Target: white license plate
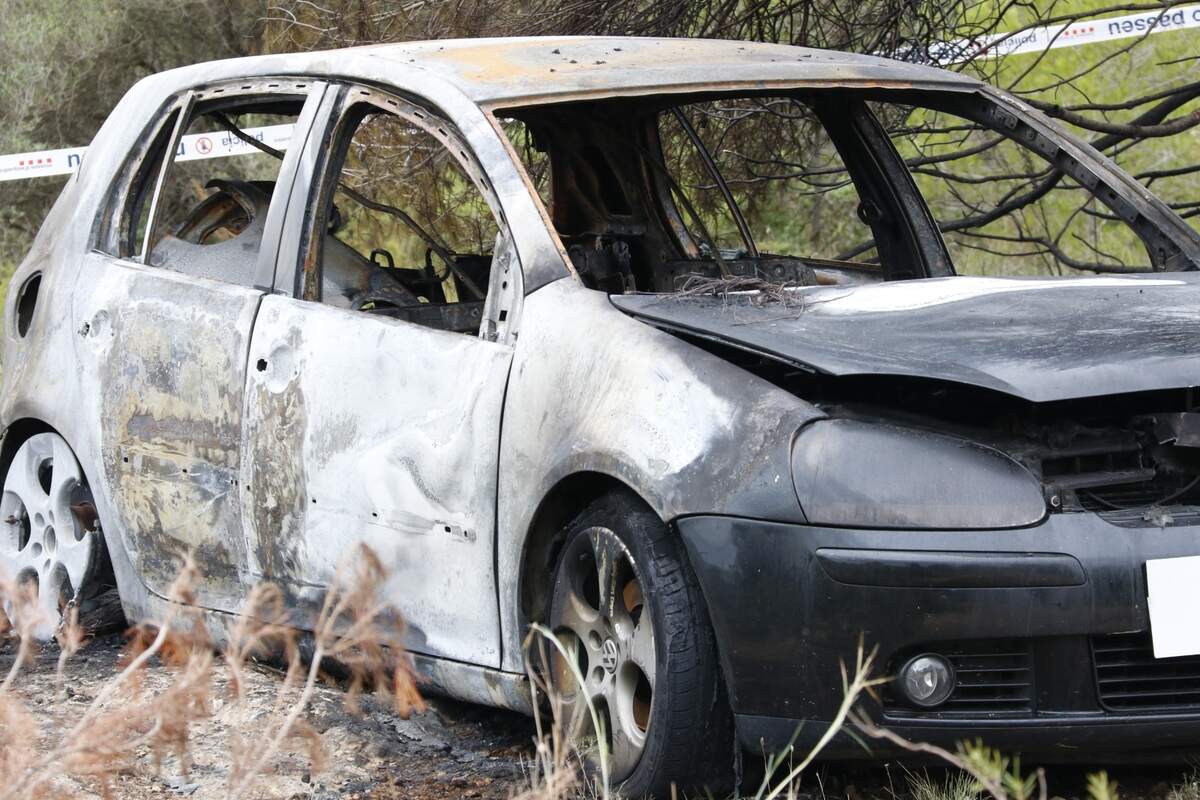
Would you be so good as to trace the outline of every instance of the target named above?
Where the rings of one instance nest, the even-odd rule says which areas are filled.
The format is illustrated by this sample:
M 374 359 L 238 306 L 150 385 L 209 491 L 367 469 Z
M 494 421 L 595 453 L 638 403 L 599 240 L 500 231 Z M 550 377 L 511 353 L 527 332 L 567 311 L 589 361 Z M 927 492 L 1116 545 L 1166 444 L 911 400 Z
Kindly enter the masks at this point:
M 1148 606 L 1155 659 L 1180 656 L 1200 655 L 1200 556 L 1192 556 L 1147 561 Z

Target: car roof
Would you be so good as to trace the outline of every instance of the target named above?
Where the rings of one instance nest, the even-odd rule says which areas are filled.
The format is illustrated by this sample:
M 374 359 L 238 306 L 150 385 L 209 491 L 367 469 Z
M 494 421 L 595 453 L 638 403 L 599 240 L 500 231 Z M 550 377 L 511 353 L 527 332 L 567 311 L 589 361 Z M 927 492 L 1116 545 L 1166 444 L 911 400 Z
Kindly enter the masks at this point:
M 981 85 L 974 79 L 944 70 L 879 57 L 774 44 L 724 40 L 629 37 L 511 37 L 408 42 L 212 62 L 172 71 L 176 78 L 238 76 L 280 67 L 320 75 L 352 75 L 364 58 L 380 66 L 401 65 L 454 85 L 466 96 L 481 106 L 510 107 L 624 95 L 779 88 L 808 85 L 882 86 L 966 89 Z
M 403 43 L 377 47 L 372 55 L 435 72 L 481 104 L 554 102 L 572 98 L 659 91 L 699 91 L 760 85 L 764 88 L 807 81 L 855 84 L 900 83 L 977 85 L 975 80 L 946 71 L 872 56 L 772 44 L 726 40 L 619 37 L 520 37 L 496 39 L 468 39 Z

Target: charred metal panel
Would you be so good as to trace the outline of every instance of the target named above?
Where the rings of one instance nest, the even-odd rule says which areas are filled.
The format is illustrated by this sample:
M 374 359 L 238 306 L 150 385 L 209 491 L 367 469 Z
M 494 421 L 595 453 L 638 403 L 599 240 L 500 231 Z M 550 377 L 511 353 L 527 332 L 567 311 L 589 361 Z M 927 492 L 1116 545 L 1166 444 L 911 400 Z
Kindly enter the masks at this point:
M 814 287 L 795 290 L 793 303 L 761 303 L 749 295 L 695 297 L 642 295 L 613 297 L 618 308 L 656 325 L 713 338 L 833 375 L 898 375 L 940 379 L 999 391 L 1036 402 L 1200 385 L 1200 362 L 1195 355 L 1200 331 L 1200 274 L 1189 272 L 1169 275 L 1042 279 L 955 277 L 848 287 Z
M 80 301 L 79 354 L 97 362 L 101 421 L 100 470 L 104 493 L 111 497 L 117 519 L 105 519 L 106 526 L 120 531 L 138 572 L 153 591 L 165 594 L 189 551 L 194 554 L 202 572 L 200 590 L 203 603 L 219 608 L 234 608 L 244 594 L 244 547 L 238 489 L 244 374 L 249 337 L 260 296 L 258 291 L 94 256 L 88 266 L 96 272 L 97 290 Z
M 533 706 L 528 677 L 524 674 L 504 672 L 450 660 L 418 655 L 412 655 L 415 672 L 421 677 L 421 689 L 468 701 L 528 714 L 533 714 Z
M 947 71 L 870 56 L 770 44 L 715 40 L 612 37 L 499 38 L 400 43 L 371 49 L 372 56 L 402 64 L 416 64 L 464 88 L 477 103 L 495 105 L 511 100 L 526 104 L 560 101 L 642 91 L 692 91 L 742 84 L 764 89 L 809 78 L 849 85 L 878 85 L 882 83 L 936 82 L 944 85 L 975 86 L 974 79 Z
M 494 521 L 501 408 L 513 350 L 507 346 L 360 312 L 353 312 L 272 295 L 264 299 L 252 342 L 244 429 L 247 458 L 242 477 L 252 575 L 277 581 L 301 597 L 314 597 L 329 583 L 340 560 L 360 541 L 372 548 L 391 572 L 386 594 L 408 622 L 408 646 L 414 651 L 498 667 L 499 661 L 498 615 L 494 579 Z
M 720 359 L 616 311 L 602 292 L 589 290 L 570 280 L 561 280 L 528 296 L 507 398 L 501 453 L 498 568 L 506 670 L 519 670 L 523 621 L 517 604 L 525 541 L 538 501 L 562 478 L 578 472 L 601 472 L 628 484 L 666 520 L 693 513 L 737 514 L 783 520 L 804 521 L 790 485 L 789 454 L 793 435 L 806 423 L 823 415 L 816 408 Z
M 71 225 L 71 216 L 89 207 L 89 199 L 81 190 L 79 173 L 67 185 L 50 214 L 28 257 L 14 274 L 5 306 L 3 388 L 0 394 L 0 416 L 7 438 L 15 421 L 33 421 L 50 427 L 65 438 L 80 464 L 102 520 L 108 553 L 120 591 L 121 602 L 129 619 L 144 619 L 153 601 L 142 578 L 125 549 L 125 538 L 112 494 L 101 473 L 102 367 L 100 356 L 107 345 L 103 336 L 85 340 L 81 334 L 83 318 L 92 316 L 93 294 L 73 292 L 80 273 L 93 275 L 99 267 L 96 257 L 82 257 L 85 230 Z M 13 308 L 18 288 L 35 272 L 43 273 L 40 299 L 25 338 L 19 337 L 13 324 Z

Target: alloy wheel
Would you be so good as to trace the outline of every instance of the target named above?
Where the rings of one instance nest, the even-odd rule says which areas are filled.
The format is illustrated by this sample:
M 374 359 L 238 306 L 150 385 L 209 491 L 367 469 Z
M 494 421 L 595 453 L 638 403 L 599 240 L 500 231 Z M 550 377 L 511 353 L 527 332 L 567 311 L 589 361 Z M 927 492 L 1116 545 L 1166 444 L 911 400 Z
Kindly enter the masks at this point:
M 553 680 L 563 696 L 567 719 L 577 720 L 581 728 L 591 729 L 591 713 L 578 705 L 589 700 L 600 719 L 604 745 L 610 755 L 610 777 L 617 782 L 627 777 L 637 765 L 645 745 L 650 723 L 657 662 L 652 616 L 644 601 L 638 566 L 628 548 L 613 531 L 603 527 L 591 527 L 573 538 L 564 552 L 551 612 L 551 624 L 583 676 L 581 687 L 567 664 L 556 658 Z M 590 733 L 600 744 L 600 731 L 575 731 L 576 735 Z
M 6 475 L 0 507 L 0 564 L 19 585 L 31 586 L 36 592 L 38 618 L 33 634 L 42 641 L 52 638 L 61 623 L 63 604 L 74 601 L 88 585 L 97 562 L 99 533 L 95 525 L 95 512 L 78 464 L 65 440 L 55 433 L 40 433 L 26 440 L 17 451 Z M 13 599 L 5 597 L 4 609 L 11 619 L 13 615 Z

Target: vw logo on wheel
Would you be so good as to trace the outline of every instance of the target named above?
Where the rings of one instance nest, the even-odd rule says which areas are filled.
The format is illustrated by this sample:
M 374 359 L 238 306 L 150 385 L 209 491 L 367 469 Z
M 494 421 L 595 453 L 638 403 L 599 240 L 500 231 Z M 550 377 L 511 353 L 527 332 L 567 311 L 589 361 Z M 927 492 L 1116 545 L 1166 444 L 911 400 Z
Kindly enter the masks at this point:
M 618 660 L 618 653 L 617 646 L 613 639 L 609 638 L 604 641 L 601 650 L 601 662 L 603 666 L 610 674 L 616 671 Z

